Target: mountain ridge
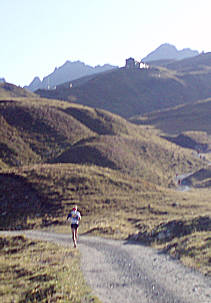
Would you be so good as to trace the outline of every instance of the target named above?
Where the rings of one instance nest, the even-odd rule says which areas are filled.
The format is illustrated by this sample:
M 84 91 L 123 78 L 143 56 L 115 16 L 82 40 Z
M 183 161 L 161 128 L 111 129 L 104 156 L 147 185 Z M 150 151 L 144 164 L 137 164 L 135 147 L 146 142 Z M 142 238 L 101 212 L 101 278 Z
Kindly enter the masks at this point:
M 54 90 L 40 90 L 36 92 L 42 97 L 56 99 L 64 100 L 96 108 L 101 108 L 121 116 L 125 118 L 129 118 L 136 115 L 142 115 L 146 113 L 171 107 L 177 106 L 181 104 L 190 103 L 211 97 L 211 53 L 201 54 L 192 58 L 184 59 L 180 61 L 176 61 L 170 66 L 164 67 L 149 65 L 148 68 L 127 68 L 125 67 L 98 74 L 90 78 L 83 78 L 79 79 L 75 82 L 67 83 L 59 86 Z
M 31 83 L 27 86 L 23 87 L 33 92 L 39 89 L 54 89 L 56 86 L 69 81 L 75 80 L 82 77 L 107 71 L 118 67 L 114 66 L 113 66 L 109 64 L 105 64 L 102 66 L 98 65 L 94 67 L 93 67 L 82 62 L 78 60 L 79 61 L 70 62 L 72 61 L 67 61 L 62 65 L 58 68 L 56 67 L 53 72 L 43 78 L 42 82 L 39 77 L 35 77 Z
M 142 61 L 148 63 L 152 61 L 165 60 L 180 60 L 199 55 L 199 52 L 195 50 L 191 50 L 190 48 L 185 48 L 181 50 L 178 50 L 174 45 L 167 43 L 163 43 L 165 44 L 162 44 L 157 48 L 153 51 L 148 54 L 147 56 L 142 59 Z
M 29 85 L 24 87 L 33 92 L 39 89 L 54 89 L 55 87 L 64 83 L 78 79 L 82 77 L 91 75 L 107 71 L 115 68 L 119 68 L 119 66 L 114 66 L 109 64 L 105 64 L 101 66 L 99 65 L 93 67 L 82 62 L 78 60 L 72 62 L 68 60 L 64 64 L 57 68 L 57 66 L 53 72 L 43 78 L 42 82 L 39 77 L 35 77 Z M 194 51 L 188 48 L 178 51 L 175 46 L 167 43 L 161 45 L 144 58 L 141 60 L 144 62 L 150 62 L 158 60 L 180 60 L 185 58 L 192 57 L 199 54 L 198 51 Z

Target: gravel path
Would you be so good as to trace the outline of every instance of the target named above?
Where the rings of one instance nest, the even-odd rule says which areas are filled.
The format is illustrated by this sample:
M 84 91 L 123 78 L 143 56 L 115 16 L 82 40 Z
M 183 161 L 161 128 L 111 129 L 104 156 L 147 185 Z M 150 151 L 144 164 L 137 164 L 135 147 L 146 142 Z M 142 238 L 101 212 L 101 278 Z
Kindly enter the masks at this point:
M 168 256 L 148 247 L 140 245 L 135 242 L 109 240 L 95 237 L 80 236 L 78 247 L 81 253 L 81 267 L 87 282 L 91 287 L 96 295 L 100 298 L 103 303 L 130 302 L 153 303 L 211 303 L 211 280 L 196 272 L 183 266 L 177 261 Z M 72 246 L 69 235 L 57 234 L 50 232 L 28 231 L 22 233 L 31 238 L 35 238 L 54 242 L 60 245 L 65 245 Z

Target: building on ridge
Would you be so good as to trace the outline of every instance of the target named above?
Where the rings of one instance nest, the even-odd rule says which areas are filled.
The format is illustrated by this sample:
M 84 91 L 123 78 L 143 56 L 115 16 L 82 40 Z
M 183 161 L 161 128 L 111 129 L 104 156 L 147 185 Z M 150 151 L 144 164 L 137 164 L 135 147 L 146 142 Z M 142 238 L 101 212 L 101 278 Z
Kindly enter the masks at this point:
M 149 66 L 144 63 L 140 61 L 140 62 L 135 60 L 135 59 L 131 57 L 127 59 L 126 58 L 125 68 L 130 69 L 136 69 L 145 68 L 149 68 L 147 67 Z

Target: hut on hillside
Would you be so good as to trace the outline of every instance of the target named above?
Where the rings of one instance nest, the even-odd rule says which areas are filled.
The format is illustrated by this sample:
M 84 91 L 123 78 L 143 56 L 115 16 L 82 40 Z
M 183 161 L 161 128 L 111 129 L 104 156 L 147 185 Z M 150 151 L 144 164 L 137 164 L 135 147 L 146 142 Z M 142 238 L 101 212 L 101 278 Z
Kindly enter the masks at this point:
M 135 59 L 131 57 L 127 59 L 126 58 L 126 62 L 125 67 L 129 69 L 139 69 L 140 67 L 141 62 L 135 60 Z
M 126 58 L 125 68 L 130 69 L 137 69 L 144 68 L 148 68 L 148 65 L 140 61 L 140 62 L 135 60 L 135 59 L 131 57 L 127 59 Z

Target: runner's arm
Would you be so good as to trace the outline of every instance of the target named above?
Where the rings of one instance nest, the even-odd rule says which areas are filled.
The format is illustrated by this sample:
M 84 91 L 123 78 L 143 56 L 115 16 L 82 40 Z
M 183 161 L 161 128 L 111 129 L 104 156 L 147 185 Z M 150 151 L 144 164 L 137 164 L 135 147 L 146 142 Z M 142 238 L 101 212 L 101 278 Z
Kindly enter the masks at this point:
M 70 213 L 69 213 L 66 220 L 69 220 L 67 219 L 72 218 L 72 214 Z

